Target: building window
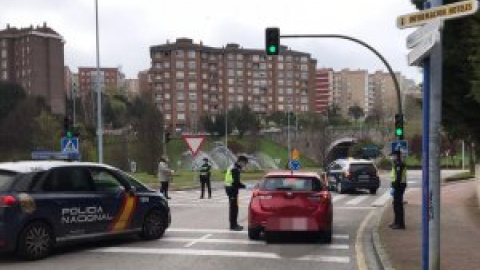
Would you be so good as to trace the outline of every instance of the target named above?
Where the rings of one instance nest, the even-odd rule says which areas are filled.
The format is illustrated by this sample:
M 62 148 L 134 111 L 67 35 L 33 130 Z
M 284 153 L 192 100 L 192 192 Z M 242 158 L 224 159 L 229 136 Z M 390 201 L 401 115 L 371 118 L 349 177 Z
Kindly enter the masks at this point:
M 283 104 L 279 104 L 278 106 L 278 110 L 284 110 L 284 105 Z
M 241 95 L 237 95 L 237 102 L 243 102 L 244 101 L 244 97 Z
M 184 55 L 184 51 L 182 50 L 179 50 L 175 51 L 176 56 L 179 57 L 183 57 Z
M 196 111 L 197 109 L 197 104 L 195 103 L 190 103 L 189 107 L 191 111 Z
M 183 69 L 184 67 L 184 62 L 182 61 L 176 61 L 176 68 L 179 69 Z
M 177 71 L 176 74 L 176 78 L 179 79 L 184 79 L 184 72 L 182 71 Z
M 185 103 L 177 103 L 177 111 L 181 112 L 185 111 Z
M 183 90 L 184 88 L 184 82 L 176 82 L 176 89 L 179 90 Z
M 189 61 L 188 64 L 188 68 L 191 69 L 195 69 L 196 67 L 196 62 L 194 61 Z
M 189 82 L 188 87 L 189 90 L 195 90 L 196 88 L 196 82 Z
M 167 120 L 171 120 L 171 114 L 165 114 L 165 119 Z
M 1 52 L 1 58 L 7 58 L 7 50 L 6 49 L 2 49 Z
M 196 52 L 194 51 L 189 51 L 188 54 L 188 58 L 195 58 L 196 56 Z
M 185 98 L 184 93 L 181 92 L 177 92 L 177 100 L 179 101 L 183 101 Z
M 185 120 L 185 114 L 183 113 L 178 113 L 177 116 L 177 120 Z
M 166 100 L 170 100 L 170 94 L 169 93 L 165 93 L 165 95 L 164 95 Z

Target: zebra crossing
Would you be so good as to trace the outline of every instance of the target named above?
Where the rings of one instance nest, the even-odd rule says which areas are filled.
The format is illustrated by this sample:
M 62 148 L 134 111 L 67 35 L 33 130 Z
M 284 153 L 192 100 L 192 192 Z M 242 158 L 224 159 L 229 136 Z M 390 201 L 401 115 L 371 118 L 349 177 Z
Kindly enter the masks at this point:
M 208 198 L 200 199 L 200 191 L 196 190 L 171 191 L 169 195 L 172 197 L 169 201 L 169 205 L 172 207 L 224 207 L 228 202 L 228 198 L 222 189 L 213 190 L 211 199 Z M 364 193 L 338 194 L 332 191 L 332 200 L 334 207 L 343 208 L 350 208 L 354 209 L 363 208 L 367 209 L 375 207 L 380 207 L 384 205 L 389 201 L 391 197 L 388 189 L 379 189 L 379 193 L 375 195 Z M 241 207 L 245 207 L 249 204 L 252 192 L 248 190 L 241 190 L 239 196 L 239 204 Z

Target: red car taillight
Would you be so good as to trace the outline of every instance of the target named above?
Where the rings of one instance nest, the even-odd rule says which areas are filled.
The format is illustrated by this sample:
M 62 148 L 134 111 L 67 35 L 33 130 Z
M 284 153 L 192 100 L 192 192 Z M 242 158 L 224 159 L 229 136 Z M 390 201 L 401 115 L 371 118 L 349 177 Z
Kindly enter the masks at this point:
M 8 196 L 0 196 L 0 207 L 8 207 L 14 205 L 16 202 L 17 204 L 17 199 L 14 197 L 10 195 L 6 195 Z
M 263 193 L 259 190 L 254 190 L 252 194 L 252 198 L 256 198 L 262 200 L 267 199 L 271 199 L 273 198 L 272 195 L 267 194 Z
M 315 201 L 319 201 L 323 203 L 327 203 L 331 201 L 331 197 L 329 193 L 326 191 L 321 191 L 320 193 L 316 193 L 309 196 L 308 199 Z

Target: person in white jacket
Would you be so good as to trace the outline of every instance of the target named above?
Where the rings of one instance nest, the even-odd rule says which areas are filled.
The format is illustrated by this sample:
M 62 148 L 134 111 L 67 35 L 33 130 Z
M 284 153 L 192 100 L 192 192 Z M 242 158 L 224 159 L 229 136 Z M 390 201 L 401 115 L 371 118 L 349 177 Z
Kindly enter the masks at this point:
M 168 192 L 169 184 L 172 179 L 172 175 L 174 172 L 174 170 L 171 170 L 168 166 L 168 158 L 162 157 L 158 165 L 158 177 L 160 184 L 160 192 L 168 199 L 170 199 L 169 195 L 168 197 Z

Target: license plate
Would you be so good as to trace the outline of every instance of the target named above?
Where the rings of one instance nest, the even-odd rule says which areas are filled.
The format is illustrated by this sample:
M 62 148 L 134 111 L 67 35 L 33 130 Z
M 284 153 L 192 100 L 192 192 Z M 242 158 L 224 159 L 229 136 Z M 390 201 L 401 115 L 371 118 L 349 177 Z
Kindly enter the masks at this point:
M 277 231 L 307 231 L 312 230 L 314 226 L 312 226 L 313 224 L 308 225 L 310 224 L 308 218 L 298 217 L 296 217 L 292 218 L 276 218 L 269 220 L 266 230 Z
M 368 181 L 370 178 L 370 176 L 368 175 L 361 175 L 357 178 L 361 181 Z

